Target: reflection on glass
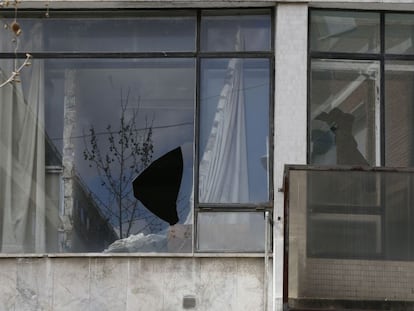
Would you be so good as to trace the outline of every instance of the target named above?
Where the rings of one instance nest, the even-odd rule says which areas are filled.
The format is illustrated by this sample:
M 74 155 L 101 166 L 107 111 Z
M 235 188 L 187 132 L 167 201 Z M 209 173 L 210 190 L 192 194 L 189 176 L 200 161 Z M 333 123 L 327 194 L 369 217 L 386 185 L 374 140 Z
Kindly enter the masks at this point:
M 177 226 L 190 227 L 185 223 L 190 211 L 190 196 L 192 188 L 192 159 L 194 103 L 194 60 L 180 59 L 152 59 L 120 62 L 106 61 L 95 61 L 89 64 L 89 68 L 75 70 L 76 85 L 83 85 L 82 89 L 75 87 L 77 121 L 73 135 L 80 138 L 75 141 L 75 162 L 83 179 L 101 204 L 101 210 L 109 220 L 120 239 L 129 237 L 128 241 L 119 241 L 111 245 L 108 251 L 168 251 L 168 233 L 171 225 L 175 225 L 177 221 L 171 222 L 154 212 L 153 205 L 160 205 L 157 209 L 174 209 L 178 222 Z M 142 174 L 145 169 L 155 165 L 157 160 L 176 148 L 181 148 L 181 177 L 176 181 L 179 194 L 175 194 L 177 204 L 161 200 L 154 203 L 139 196 L 139 202 L 134 195 L 142 192 L 155 191 L 160 199 L 166 198 L 170 190 L 164 183 L 169 171 L 177 164 L 169 160 L 163 167 L 164 175 L 147 177 L 146 188 L 142 186 L 132 190 L 132 183 L 137 175 Z M 183 245 L 187 247 L 192 243 L 183 239 Z
M 11 83 L 0 89 L 0 121 L 0 180 L 1 236 L 0 247 L 2 252 L 92 252 L 191 251 L 191 206 L 190 199 L 192 190 L 195 75 L 194 59 L 178 59 L 116 60 L 110 59 L 80 60 L 33 60 L 33 65 L 21 72 L 21 83 Z M 151 168 L 158 173 L 148 175 L 144 186 L 133 189 L 132 182 Z M 159 167 L 159 160 L 172 150 L 179 150 L 178 162 L 168 158 Z M 4 75 L 13 68 L 13 60 L 2 60 L 0 66 Z M 147 191 L 157 192 L 157 197 L 151 203 L 139 195 Z M 174 222 L 161 215 L 170 213 L 175 212 Z M 164 181 L 177 172 L 169 184 Z M 154 203 L 163 213 L 154 210 Z
M 414 15 L 410 14 L 385 14 L 385 52 L 395 54 L 414 54 L 414 47 L 413 43 L 414 38 L 413 34 L 414 20 Z
M 271 48 L 271 19 L 270 14 L 262 14 L 258 15 L 241 15 L 227 16 L 203 15 L 201 21 L 201 51 L 215 51 L 269 51 Z
M 265 220 L 263 212 L 201 212 L 197 214 L 197 234 L 198 239 L 197 243 L 199 251 L 218 251 L 263 252 L 265 247 Z
M 380 18 L 380 13 L 345 11 L 341 11 L 311 10 L 311 20 L 310 43 L 312 51 L 331 52 L 366 53 L 380 53 L 380 40 L 379 36 L 380 30 L 379 24 Z
M 413 90 L 414 80 L 414 63 L 406 61 L 394 61 L 385 63 L 385 153 L 385 162 L 386 166 L 401 167 L 409 167 L 414 165 L 414 146 L 413 142 L 414 110 L 413 104 L 414 94 Z
M 72 18 L 64 17 L 52 17 L 45 19 L 19 18 L 19 22 L 23 30 L 19 38 L 18 51 L 23 52 L 140 52 L 160 52 L 195 51 L 195 41 L 196 21 L 195 16 L 152 16 L 148 13 L 147 16 L 116 18 L 104 18 L 76 17 Z M 12 43 L 13 33 L 9 31 L 4 31 L 4 42 L 11 42 L 2 46 L 3 52 L 14 52 L 15 47 Z M 6 19 L 5 23 L 11 23 L 13 19 Z
M 269 197 L 267 163 L 268 146 L 269 98 L 269 75 L 267 59 L 234 59 L 209 59 L 202 60 L 201 69 L 201 96 L 199 185 L 199 202 L 204 203 L 232 203 L 267 202 Z
M 379 104 L 379 62 L 363 61 L 345 61 L 313 60 L 311 66 L 312 71 L 311 82 L 311 131 L 310 135 L 311 157 L 311 163 L 327 165 L 376 165 L 376 134 L 375 130 L 376 118 L 375 109 Z

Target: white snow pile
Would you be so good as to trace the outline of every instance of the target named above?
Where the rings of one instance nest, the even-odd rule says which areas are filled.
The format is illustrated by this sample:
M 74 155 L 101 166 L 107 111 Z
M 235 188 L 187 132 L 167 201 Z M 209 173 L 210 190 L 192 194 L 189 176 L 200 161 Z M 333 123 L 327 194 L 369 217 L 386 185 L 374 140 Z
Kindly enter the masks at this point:
M 122 239 L 118 240 L 111 244 L 108 248 L 104 250 L 105 253 L 116 252 L 161 252 L 166 251 L 167 247 L 167 240 L 166 236 L 157 234 L 146 234 L 140 233 L 136 235 L 132 235 L 127 238 Z

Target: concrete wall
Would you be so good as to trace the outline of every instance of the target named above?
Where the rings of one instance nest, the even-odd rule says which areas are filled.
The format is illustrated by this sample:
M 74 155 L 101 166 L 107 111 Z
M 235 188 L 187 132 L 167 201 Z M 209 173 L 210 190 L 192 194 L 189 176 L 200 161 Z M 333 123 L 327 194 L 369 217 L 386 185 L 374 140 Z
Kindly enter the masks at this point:
M 330 299 L 346 299 L 392 301 L 414 301 L 414 263 L 412 262 L 369 260 L 351 260 L 317 259 L 306 259 L 306 275 L 303 279 L 299 281 L 303 283 L 301 297 L 310 297 Z
M 264 267 L 263 258 L 200 258 L 122 257 L 80 257 L 76 258 L 66 257 L 35 257 L 31 258 L 0 258 L 0 310 L 5 311 L 107 311 L 140 311 L 166 311 L 183 310 L 183 297 L 188 296 L 195 298 L 195 307 L 186 310 L 235 310 L 242 311 L 263 310 L 263 301 Z
M 283 284 L 283 239 L 284 235 L 283 220 L 284 202 L 283 193 L 278 190 L 282 185 L 285 164 L 306 164 L 307 146 L 307 46 L 308 8 L 307 4 L 290 3 L 286 4 L 280 3 L 276 9 L 275 68 L 275 80 L 274 149 L 274 184 L 275 188 L 274 211 L 274 265 L 275 269 L 273 281 L 275 285 L 273 294 L 274 302 L 274 310 L 282 310 Z

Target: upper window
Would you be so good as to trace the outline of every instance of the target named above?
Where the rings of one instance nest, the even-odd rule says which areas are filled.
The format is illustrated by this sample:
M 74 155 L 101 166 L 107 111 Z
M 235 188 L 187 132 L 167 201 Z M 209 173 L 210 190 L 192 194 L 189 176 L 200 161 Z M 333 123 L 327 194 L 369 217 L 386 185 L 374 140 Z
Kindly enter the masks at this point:
M 221 11 L 204 11 L 203 17 L 201 21 L 201 50 L 210 52 L 219 51 L 271 51 L 271 15 L 264 16 L 262 11 L 256 11 L 252 10 L 246 11 L 234 11 L 232 13 L 220 10 Z
M 263 251 L 265 228 L 263 212 L 258 212 L 256 207 L 269 208 L 272 200 L 271 169 L 271 100 L 273 52 L 271 37 L 271 10 L 250 11 L 137 11 L 121 12 L 115 16 L 112 12 L 79 12 L 73 13 L 51 12 L 49 18 L 20 11 L 18 21 L 23 32 L 18 36 L 8 27 L 0 48 L 0 78 L 5 82 L 18 68 L 18 75 L 0 89 L 0 251 L 8 253 L 39 252 L 119 252 Z M 19 69 L 27 54 L 32 54 L 31 65 Z M 4 23 L 12 24 L 15 17 L 4 16 Z
M 375 166 L 382 165 L 398 167 L 410 166 L 414 164 L 413 126 L 414 114 L 411 102 L 414 97 L 411 93 L 414 69 L 413 36 L 410 26 L 414 23 L 413 14 L 403 13 L 385 13 L 330 10 L 311 10 L 310 15 L 310 107 L 310 157 L 309 162 L 313 164 Z
M 360 53 L 380 53 L 379 13 L 362 12 L 334 11 L 320 11 L 316 10 L 311 12 L 311 28 L 312 28 L 310 40 L 312 51 Z
M 87 12 L 70 14 L 55 12 L 48 18 L 38 18 L 30 13 L 27 18 L 20 18 L 19 23 L 23 31 L 19 37 L 19 44 L 17 48 L 18 52 L 65 52 L 69 53 L 86 52 L 112 52 L 116 53 L 157 52 L 169 52 L 196 51 L 196 23 L 195 12 L 171 12 L 167 14 L 161 11 L 149 12 L 140 12 L 118 13 L 115 17 L 113 12 L 102 12 L 95 16 Z M 15 52 L 15 46 L 8 44 L 3 47 L 2 52 Z M 12 40 L 14 33 L 9 31 L 5 33 L 5 39 Z M 6 23 L 12 23 L 15 17 L 2 19 Z

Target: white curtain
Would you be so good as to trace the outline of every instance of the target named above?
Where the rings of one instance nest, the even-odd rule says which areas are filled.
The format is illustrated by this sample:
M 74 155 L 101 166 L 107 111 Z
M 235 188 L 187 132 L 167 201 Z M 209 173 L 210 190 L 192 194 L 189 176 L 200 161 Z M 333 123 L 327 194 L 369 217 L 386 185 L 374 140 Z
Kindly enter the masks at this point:
M 202 203 L 245 203 L 249 201 L 248 188 L 248 174 L 244 99 L 243 80 L 243 60 L 235 58 L 229 61 L 225 83 L 222 89 L 212 127 L 200 164 L 199 173 L 199 201 Z
M 221 90 L 213 122 L 200 163 L 199 170 L 199 203 L 244 203 L 249 202 L 248 172 L 246 134 L 243 69 L 243 59 L 238 58 L 234 58 L 229 61 L 226 72 L 226 79 Z M 240 29 L 237 33 L 236 50 L 241 50 L 242 45 L 244 44 Z M 193 221 L 193 214 L 191 209 L 184 223 L 190 225 Z M 233 221 L 238 222 L 242 216 L 234 214 Z M 193 206 L 193 196 L 190 197 L 190 205 Z
M 199 199 L 200 203 L 249 203 L 248 165 L 244 93 L 243 72 L 243 60 L 235 58 L 229 61 L 226 74 L 226 80 L 221 91 L 213 123 L 200 164 L 199 175 Z M 252 237 L 253 230 L 255 223 L 248 213 L 235 213 L 204 213 L 199 215 L 199 247 L 203 250 L 225 250 L 250 251 L 259 249 L 255 240 L 256 236 Z
M 26 72 L 21 74 L 29 74 L 27 81 L 30 85 L 27 97 L 24 97 L 22 83 L 13 82 L 0 89 L 0 216 L 1 251 L 10 253 L 31 252 L 45 252 L 45 158 L 44 117 L 43 68 L 42 61 L 34 60 L 31 68 L 25 68 Z M 2 62 L 1 71 L 2 79 L 6 78 L 11 71 L 10 60 Z

